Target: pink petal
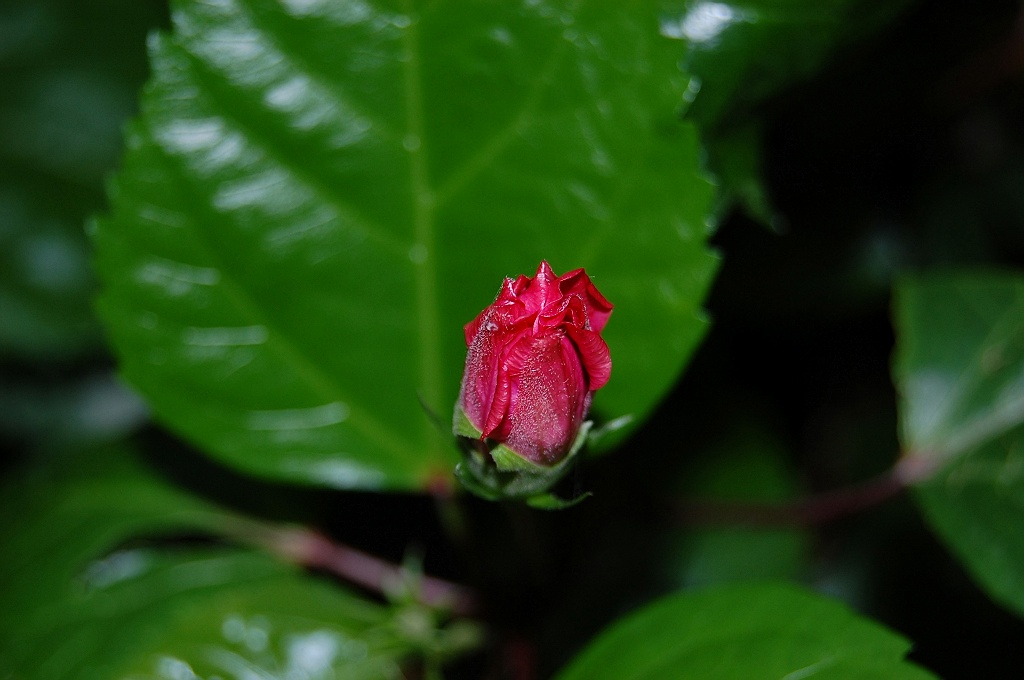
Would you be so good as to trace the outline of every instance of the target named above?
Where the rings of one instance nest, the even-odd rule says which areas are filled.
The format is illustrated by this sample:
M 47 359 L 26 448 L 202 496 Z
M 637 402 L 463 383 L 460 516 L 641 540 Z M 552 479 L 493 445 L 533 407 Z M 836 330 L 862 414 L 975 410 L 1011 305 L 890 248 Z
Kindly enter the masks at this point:
M 568 341 L 555 336 L 534 339 L 517 381 L 518 389 L 509 410 L 510 429 L 506 441 L 508 446 L 528 459 L 545 464 L 554 462 L 565 453 L 578 431 L 586 398 L 585 378 L 575 350 L 570 342 L 567 350 L 562 343 Z
M 591 329 L 600 332 L 606 324 L 614 306 L 596 289 L 584 269 L 576 269 L 562 276 L 559 281 L 559 287 L 563 295 L 579 295 L 584 301 Z
M 597 332 L 591 330 L 570 328 L 569 334 L 578 349 L 583 366 L 589 378 L 589 391 L 595 391 L 603 387 L 609 381 L 612 365 L 610 351 L 606 343 Z

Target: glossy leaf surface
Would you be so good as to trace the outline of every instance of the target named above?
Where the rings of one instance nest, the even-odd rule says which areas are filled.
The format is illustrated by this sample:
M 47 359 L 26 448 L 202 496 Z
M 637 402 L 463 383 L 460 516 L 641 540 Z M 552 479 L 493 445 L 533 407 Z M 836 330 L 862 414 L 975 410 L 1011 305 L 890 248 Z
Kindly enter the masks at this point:
M 910 646 L 905 640 L 880 626 L 850 612 L 845 606 L 789 584 L 750 584 L 714 588 L 696 593 L 681 593 L 666 597 L 620 620 L 603 633 L 558 676 L 556 680 L 627 680 L 656 679 L 777 680 L 781 678 L 799 678 L 924 680 L 935 676 L 903 660 Z
M 406 651 L 389 628 L 386 610 L 325 583 L 317 582 L 262 555 L 226 549 L 170 554 L 141 548 L 118 552 L 90 566 L 76 589 L 20 622 L 15 646 L 10 647 L 16 677 L 32 678 L 103 679 L 115 677 L 161 680 L 215 677 L 240 680 L 256 677 L 285 680 L 300 677 L 399 678 L 398 657 Z
M 617 309 L 604 335 L 613 355 L 613 377 L 593 405 L 598 418 L 643 417 L 673 382 L 706 327 L 699 308 L 717 262 L 704 245 L 711 189 L 697 174 L 698 150 L 693 130 L 678 121 L 682 75 L 678 70 L 679 44 L 658 34 L 658 13 L 645 3 L 581 8 L 542 2 L 514 6 L 456 2 L 409 4 L 222 0 L 175 4 L 173 33 L 152 42 L 154 78 L 147 89 L 142 118 L 131 128 L 124 167 L 112 189 L 114 213 L 97 228 L 102 310 L 127 378 L 145 394 L 159 417 L 226 463 L 260 474 L 336 487 L 414 489 L 448 483 L 457 457 L 449 426 L 465 355 L 462 327 L 493 299 L 503 277 L 531 271 L 546 258 L 558 273 L 583 265 Z
M 126 448 L 83 453 L 10 482 L 4 489 L 5 506 L 0 516 L 0 597 L 4 603 L 0 616 L 0 675 L 24 678 L 162 678 L 201 677 L 312 677 L 334 670 L 348 677 L 390 677 L 396 674 L 396 656 L 408 651 L 388 626 L 386 610 L 262 555 L 233 548 L 149 547 L 133 539 L 208 529 L 217 533 L 233 520 L 228 513 L 174 488 L 146 469 Z
M 899 344 L 893 375 L 901 394 L 901 424 L 905 455 L 910 463 L 937 467 L 939 471 L 917 486 L 917 496 L 931 525 L 995 599 L 1024 614 L 1024 535 L 1019 529 L 1024 512 L 1024 279 L 1017 274 L 989 273 L 923 275 L 906 280 L 899 286 L 895 313 Z

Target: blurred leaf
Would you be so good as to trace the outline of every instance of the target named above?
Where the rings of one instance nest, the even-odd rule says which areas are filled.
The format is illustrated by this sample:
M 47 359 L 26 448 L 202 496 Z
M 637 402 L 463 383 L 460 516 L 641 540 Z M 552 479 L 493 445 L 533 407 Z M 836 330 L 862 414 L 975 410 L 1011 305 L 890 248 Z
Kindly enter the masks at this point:
M 746 584 L 714 588 L 696 593 L 679 593 L 660 600 L 620 620 L 602 634 L 557 676 L 557 680 L 597 680 L 684 679 L 746 680 L 823 677 L 834 679 L 872 680 L 877 678 L 923 680 L 935 676 L 903 660 L 910 646 L 905 640 L 875 623 L 859 617 L 840 604 L 789 584 Z
M 915 455 L 946 463 L 969 454 L 974 448 L 1008 432 L 1024 421 L 1024 276 L 1005 272 L 911 276 L 899 284 L 895 317 L 901 338 L 894 370 L 903 399 L 902 432 L 906 448 Z
M 777 230 L 783 218 L 775 214 L 762 180 L 760 132 L 751 124 L 752 109 L 786 87 L 818 73 L 839 50 L 885 26 L 913 1 L 903 0 L 881 3 L 864 0 L 751 0 L 730 1 L 686 0 L 672 5 L 661 16 L 661 34 L 684 41 L 687 51 L 681 67 L 691 76 L 686 96 L 691 103 L 686 116 L 701 127 L 708 150 L 708 166 L 717 178 L 723 193 L 718 213 L 723 214 L 733 201 L 740 202 L 752 217 Z
M 89 567 L 74 586 L 17 623 L 13 638 L 6 641 L 11 673 L 20 678 L 108 679 L 113 677 L 167 679 L 217 677 L 244 680 L 257 677 L 280 679 L 334 677 L 379 679 L 401 677 L 397 662 L 408 650 L 389 626 L 387 610 L 297 572 L 265 556 L 238 550 L 218 549 L 170 554 L 141 548 L 117 552 Z
M 63 194 L 74 201 L 74 193 L 48 182 L 32 183 L 13 177 L 0 169 L 0 309 L 0 356 L 38 359 L 73 355 L 98 345 L 99 335 L 89 302 L 95 284 L 88 268 L 88 250 L 81 219 L 94 205 L 72 211 L 78 215 L 59 214 L 59 203 L 46 202 L 38 195 L 46 191 Z M 5 160 L 0 155 L 0 167 L 6 166 Z
M 4 504 L 0 517 L 0 537 L 3 559 L 0 563 L 0 585 L 4 590 L 4 631 L 21 613 L 25 615 L 56 594 L 75 592 L 74 578 L 88 562 L 117 547 L 134 536 L 221 528 L 231 519 L 229 513 L 184 492 L 163 480 L 147 468 L 132 449 L 122 446 L 83 451 L 60 459 L 55 458 L 7 481 L 2 490 Z
M 991 272 L 966 274 L 938 274 L 908 278 L 898 286 L 895 313 L 899 342 L 894 368 L 894 380 L 901 394 L 901 426 L 907 467 L 938 467 L 938 471 L 916 486 L 916 496 L 929 522 L 990 595 L 1019 614 L 1024 614 L 1024 534 L 1019 527 L 1024 514 L 1024 277 L 1015 274 Z
M 112 168 L 121 147 L 121 125 L 134 112 L 135 93 L 145 74 L 143 35 L 158 21 L 160 4 L 123 0 L 10 0 L 0 7 L 0 146 L 0 310 L 0 357 L 39 358 L 70 357 L 98 347 L 101 336 L 90 305 L 95 283 L 89 268 L 89 246 L 83 227 L 85 217 L 103 205 L 102 179 Z M 95 40 L 97 28 L 102 28 L 103 40 Z
M 668 576 L 679 586 L 702 586 L 746 580 L 782 579 L 797 578 L 804 567 L 810 546 L 810 533 L 804 528 L 753 528 L 737 526 L 704 526 L 679 531 L 672 545 L 673 554 L 667 561 Z M 796 480 L 786 461 L 782 447 L 775 437 L 760 427 L 740 424 L 717 446 L 703 454 L 700 464 L 687 468 L 684 472 L 683 499 L 699 504 L 723 501 L 742 502 L 780 502 L 792 498 L 797 491 Z
M 606 333 L 616 366 L 610 385 L 594 400 L 597 417 L 645 416 L 672 384 L 706 327 L 699 307 L 717 264 L 704 244 L 712 188 L 698 176 L 698 146 L 692 128 L 677 121 L 682 75 L 677 68 L 678 44 L 659 36 L 656 10 L 643 4 L 563 10 L 544 1 L 521 6 L 446 2 L 397 9 L 386 3 L 225 1 L 177 4 L 174 34 L 152 42 L 154 77 L 146 92 L 143 117 L 131 128 L 124 168 L 112 189 L 114 215 L 98 223 L 99 270 L 106 286 L 100 304 L 127 378 L 150 400 L 156 415 L 230 465 L 264 475 L 337 487 L 419 489 L 448 482 L 457 454 L 448 426 L 466 352 L 461 328 L 492 300 L 504 276 L 530 272 L 546 257 L 559 273 L 583 265 L 617 308 Z
M 731 120 L 730 116 L 739 116 L 786 86 L 815 74 L 837 50 L 878 30 L 911 4 L 912 0 L 879 3 L 866 0 L 751 0 L 731 1 L 685 0 L 681 6 L 665 12 L 661 22 L 661 34 L 685 41 L 687 53 L 682 66 L 692 77 L 687 96 L 694 102 L 686 113 L 703 127 L 715 127 Z
M 717 218 L 725 217 L 734 204 L 739 204 L 751 218 L 777 231 L 782 231 L 784 224 L 783 217 L 777 214 L 762 179 L 763 149 L 761 124 L 752 123 L 731 129 L 716 136 L 706 134 L 705 141 L 712 156 L 715 174 L 719 184 L 715 213 Z
M 171 532 L 220 531 L 235 521 L 228 513 L 177 489 L 147 470 L 129 449 L 96 450 L 53 462 L 4 486 L 5 505 L 0 516 L 0 590 L 0 676 L 26 678 L 186 678 L 220 676 L 226 678 L 276 677 L 315 677 L 328 669 L 343 670 L 346 677 L 397 677 L 396 657 L 410 651 L 387 624 L 388 611 L 300 573 L 297 569 L 247 551 L 225 548 L 183 549 L 143 547 L 131 538 Z
M 36 375 L 34 380 L 19 379 L 0 374 L 0 433 L 37 444 L 84 444 L 121 439 L 145 422 L 149 414 L 139 397 L 119 383 L 107 372 L 94 372 L 73 380 L 65 378 L 45 380 Z

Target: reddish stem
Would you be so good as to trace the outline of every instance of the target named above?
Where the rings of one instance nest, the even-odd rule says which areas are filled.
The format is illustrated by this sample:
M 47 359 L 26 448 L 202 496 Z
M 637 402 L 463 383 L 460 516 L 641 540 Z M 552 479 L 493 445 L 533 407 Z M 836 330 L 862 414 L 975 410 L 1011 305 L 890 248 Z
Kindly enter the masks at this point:
M 742 525 L 759 527 L 812 526 L 828 523 L 878 505 L 900 494 L 910 485 L 927 478 L 935 471 L 936 464 L 933 458 L 925 455 L 906 455 L 885 473 L 865 482 L 845 488 L 810 495 L 788 502 L 734 502 L 714 500 L 693 500 L 680 502 L 677 506 L 679 515 L 687 524 Z
M 321 534 L 307 528 L 265 528 L 256 533 L 255 542 L 290 561 L 308 567 L 326 570 L 352 583 L 377 593 L 384 594 L 405 580 L 405 573 L 402 567 L 356 549 L 332 541 Z M 477 599 L 472 589 L 443 579 L 420 574 L 416 579 L 420 601 L 430 606 L 443 607 L 458 615 L 473 615 L 478 609 Z

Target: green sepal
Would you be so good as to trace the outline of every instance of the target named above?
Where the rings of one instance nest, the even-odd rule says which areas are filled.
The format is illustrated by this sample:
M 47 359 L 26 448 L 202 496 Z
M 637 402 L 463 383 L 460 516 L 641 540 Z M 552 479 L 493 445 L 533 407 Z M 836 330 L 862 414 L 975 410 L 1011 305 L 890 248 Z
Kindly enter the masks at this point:
M 547 466 L 535 463 L 523 457 L 505 445 L 499 444 L 490 450 L 490 456 L 498 470 L 502 472 L 516 472 L 531 475 L 545 475 L 549 470 L 559 467 L 567 458 L 552 466 Z
M 466 489 L 475 495 L 485 500 L 496 501 L 502 500 L 504 497 L 499 490 L 480 480 L 477 473 L 473 471 L 474 467 L 470 464 L 470 460 L 458 463 L 455 469 L 455 476 Z
M 636 418 L 631 414 L 626 414 L 605 423 L 599 427 L 594 428 L 590 431 L 588 442 L 591 447 L 591 453 L 596 448 L 603 447 L 606 439 L 612 439 L 615 434 L 620 432 L 631 426 Z
M 481 435 L 481 431 L 475 427 L 463 410 L 459 405 L 456 405 L 453 426 L 453 433 L 458 436 L 466 437 L 472 439 L 479 439 Z
M 585 492 L 571 499 L 563 499 L 558 497 L 551 493 L 539 494 L 526 499 L 526 503 L 532 508 L 544 510 L 561 510 L 570 508 L 580 503 L 593 495 L 591 492 Z
M 583 448 L 588 439 L 592 426 L 591 420 L 583 423 L 567 455 L 559 462 L 550 466 L 540 465 L 524 458 L 503 444 L 498 444 L 485 449 L 488 440 L 481 440 L 481 433 L 470 421 L 460 406 L 456 405 L 453 426 L 453 432 L 464 440 L 465 459 L 455 467 L 455 475 L 467 490 L 486 500 L 525 499 L 531 506 L 544 509 L 559 509 L 572 506 L 585 498 L 587 493 L 571 500 L 560 499 L 547 492 L 571 469 L 577 455 Z

